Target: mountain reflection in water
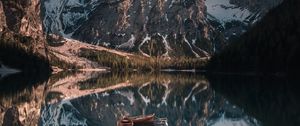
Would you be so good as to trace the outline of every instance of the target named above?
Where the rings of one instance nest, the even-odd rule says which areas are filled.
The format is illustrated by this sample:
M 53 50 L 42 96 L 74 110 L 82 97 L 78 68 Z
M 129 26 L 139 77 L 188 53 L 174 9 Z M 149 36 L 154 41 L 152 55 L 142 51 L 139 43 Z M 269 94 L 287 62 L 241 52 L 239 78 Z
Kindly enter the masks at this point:
M 28 126 L 32 126 L 38 124 L 41 107 L 44 101 L 44 95 L 46 84 L 44 80 L 48 79 L 45 77 L 31 76 L 27 74 L 21 73 L 17 73 L 19 74 L 15 74 L 1 78 L 0 79 L 0 125 L 4 124 L 3 123 L 4 117 L 5 112 L 13 106 L 17 106 L 19 113 L 19 119 L 22 123 L 23 125 Z
M 129 74 L 115 74 L 111 73 L 101 74 L 94 73 L 89 75 L 94 77 L 88 79 L 82 80 L 78 82 L 66 83 L 65 84 L 57 83 L 49 90 L 47 98 L 48 102 L 42 109 L 41 122 L 42 125 L 89 125 L 112 126 L 116 125 L 117 120 L 124 116 L 130 115 L 131 116 L 152 114 L 153 113 L 158 117 L 163 118 L 167 118 L 169 126 L 182 125 L 189 125 L 193 126 L 204 125 L 254 125 L 259 125 L 255 118 L 249 116 L 241 109 L 233 105 L 221 96 L 217 94 L 211 89 L 208 81 L 203 76 L 191 73 L 175 73 L 143 74 L 139 73 Z M 80 77 L 85 76 L 84 74 L 76 74 Z M 76 78 L 75 76 L 70 78 Z
M 298 94 L 296 86 L 288 85 L 292 82 L 282 78 L 269 78 L 242 76 L 206 76 L 196 73 L 180 72 L 168 73 L 164 72 L 160 73 L 110 73 L 77 72 L 73 73 L 62 73 L 53 75 L 48 79 L 37 79 L 37 77 L 30 77 L 20 74 L 5 77 L 0 79 L 1 88 L 0 86 L 0 123 L 1 125 L 6 110 L 13 106 L 17 106 L 20 114 L 19 120 L 25 125 L 75 125 L 116 126 L 117 120 L 124 116 L 132 116 L 154 114 L 160 118 L 167 118 L 169 126 L 174 126 L 178 125 L 187 126 L 197 126 L 201 125 L 214 126 L 254 126 L 259 125 L 272 126 L 278 124 L 282 125 L 285 124 L 291 126 L 300 124 L 299 107 L 300 103 L 297 99 Z

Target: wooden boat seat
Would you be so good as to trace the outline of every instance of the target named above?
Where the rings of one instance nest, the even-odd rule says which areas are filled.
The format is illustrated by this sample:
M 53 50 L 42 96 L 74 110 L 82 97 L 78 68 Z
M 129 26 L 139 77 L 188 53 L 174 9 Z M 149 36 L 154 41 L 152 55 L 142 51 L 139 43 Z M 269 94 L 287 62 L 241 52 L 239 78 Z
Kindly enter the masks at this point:
M 167 119 L 165 118 L 156 118 L 154 114 L 150 115 L 146 115 L 130 117 L 124 117 L 120 120 L 117 123 L 118 126 L 167 126 Z

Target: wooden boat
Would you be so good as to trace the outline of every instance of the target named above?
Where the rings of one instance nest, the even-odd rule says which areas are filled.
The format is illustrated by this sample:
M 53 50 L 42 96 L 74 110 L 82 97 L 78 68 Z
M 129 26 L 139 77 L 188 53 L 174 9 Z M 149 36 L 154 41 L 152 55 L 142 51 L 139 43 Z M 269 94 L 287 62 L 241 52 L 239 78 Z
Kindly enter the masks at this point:
M 154 126 L 154 122 L 155 116 L 154 114 L 150 115 L 143 116 L 129 117 L 125 117 L 118 121 L 118 126 Z

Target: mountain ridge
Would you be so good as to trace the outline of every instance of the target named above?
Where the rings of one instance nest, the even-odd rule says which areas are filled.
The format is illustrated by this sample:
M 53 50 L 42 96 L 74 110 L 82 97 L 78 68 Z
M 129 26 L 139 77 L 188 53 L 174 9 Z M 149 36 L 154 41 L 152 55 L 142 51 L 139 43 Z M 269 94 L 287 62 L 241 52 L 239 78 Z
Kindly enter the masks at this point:
M 280 73 L 293 73 L 299 70 L 297 58 L 300 54 L 299 49 L 299 34 L 300 36 L 299 28 L 300 16 L 296 12 L 300 11 L 297 7 L 300 5 L 299 2 L 291 0 L 285 0 L 281 5 L 277 7 L 272 10 L 258 23 L 251 29 L 240 38 L 235 40 L 232 44 L 227 47 L 220 53 L 214 56 L 211 61 L 210 67 L 213 71 L 236 72 Z
M 269 6 L 270 0 L 259 1 L 251 2 L 262 6 L 256 7 L 246 7 L 247 0 L 240 2 L 229 0 L 202 0 L 198 1 L 192 0 L 152 0 L 148 1 L 120 0 L 96 1 L 97 0 L 81 1 L 78 0 L 74 1 L 66 0 L 55 2 L 56 1 L 43 0 L 42 7 L 45 11 L 42 17 L 46 33 L 58 34 L 68 38 L 73 38 L 88 43 L 96 45 L 100 45 L 129 52 L 139 53 L 146 56 L 161 56 L 173 58 L 179 56 L 184 56 L 197 58 L 200 57 L 209 57 L 214 53 L 220 51 L 226 44 L 228 38 L 238 36 L 244 32 L 250 24 L 254 22 L 264 15 L 265 11 L 271 8 Z M 226 15 L 229 20 L 223 21 L 217 18 L 211 18 L 217 16 L 214 10 L 219 10 L 218 13 L 230 11 Z M 278 5 L 281 0 L 276 0 L 273 6 Z

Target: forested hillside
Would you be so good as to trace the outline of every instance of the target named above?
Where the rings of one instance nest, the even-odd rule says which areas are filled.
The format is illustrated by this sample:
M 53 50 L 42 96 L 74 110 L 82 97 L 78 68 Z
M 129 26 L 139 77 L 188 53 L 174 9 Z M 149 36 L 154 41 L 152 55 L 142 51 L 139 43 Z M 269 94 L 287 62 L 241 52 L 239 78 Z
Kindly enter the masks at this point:
M 281 5 L 271 11 L 259 22 L 254 27 L 239 38 L 235 40 L 231 40 L 233 42 L 221 52 L 215 55 L 211 60 L 208 68 L 212 71 L 233 72 L 244 72 L 267 73 L 291 73 L 295 72 L 299 70 L 300 45 L 299 40 L 300 42 L 300 30 L 299 26 L 300 22 L 300 5 L 298 0 L 285 0 Z

